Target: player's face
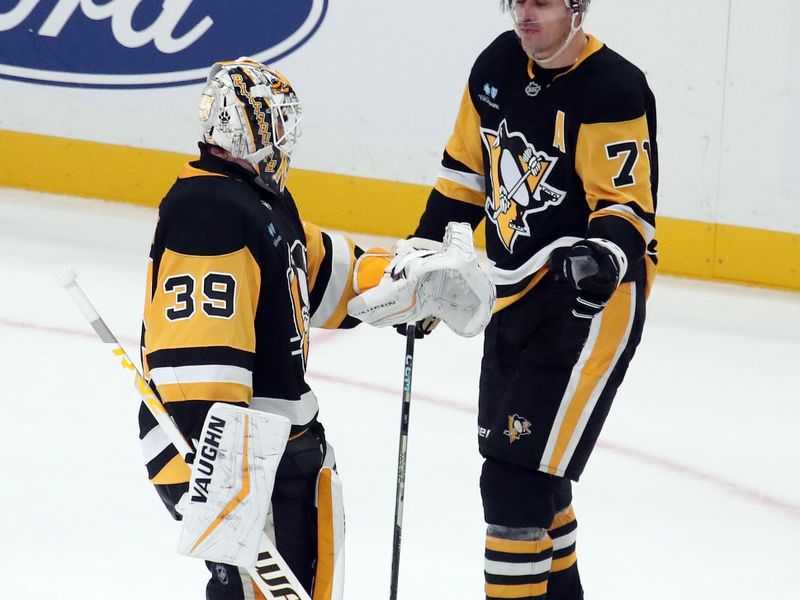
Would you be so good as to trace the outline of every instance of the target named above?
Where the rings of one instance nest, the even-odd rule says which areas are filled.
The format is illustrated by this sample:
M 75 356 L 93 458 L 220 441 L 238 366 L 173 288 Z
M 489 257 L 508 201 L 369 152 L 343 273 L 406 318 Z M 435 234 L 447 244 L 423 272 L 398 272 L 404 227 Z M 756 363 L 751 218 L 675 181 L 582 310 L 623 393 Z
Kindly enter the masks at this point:
M 512 0 L 512 7 L 515 24 L 515 29 L 520 38 L 523 48 L 531 58 L 547 58 L 557 52 L 570 32 L 572 13 L 566 6 L 563 0 Z

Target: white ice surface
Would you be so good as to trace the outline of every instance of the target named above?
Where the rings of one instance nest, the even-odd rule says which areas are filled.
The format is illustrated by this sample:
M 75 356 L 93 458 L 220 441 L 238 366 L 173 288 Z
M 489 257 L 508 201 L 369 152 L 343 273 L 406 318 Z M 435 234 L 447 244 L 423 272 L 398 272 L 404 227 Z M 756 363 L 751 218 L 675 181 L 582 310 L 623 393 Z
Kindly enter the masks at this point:
M 589 600 L 797 599 L 800 595 L 796 569 L 800 559 L 800 294 L 660 277 L 653 291 L 644 338 L 582 481 L 575 486 L 575 506 L 580 524 L 578 547 L 583 580 Z M 52 278 L 61 267 L 73 265 L 85 290 L 131 354 L 136 355 L 148 249 L 155 220 L 155 210 L 0 189 L 0 363 L 4 374 L 0 442 L 0 599 L 141 599 L 198 600 L 204 597 L 205 566 L 175 553 L 177 530 L 147 482 L 137 442 L 137 397 L 127 373 L 120 369 Z M 481 339 L 461 340 L 441 327 L 416 347 L 399 597 L 407 599 L 481 599 L 484 528 L 477 482 L 481 463 L 476 451 L 475 418 Z M 393 332 L 359 328 L 353 331 L 312 333 L 309 378 L 321 402 L 321 418 L 336 449 L 347 509 L 347 600 L 388 597 L 404 340 Z

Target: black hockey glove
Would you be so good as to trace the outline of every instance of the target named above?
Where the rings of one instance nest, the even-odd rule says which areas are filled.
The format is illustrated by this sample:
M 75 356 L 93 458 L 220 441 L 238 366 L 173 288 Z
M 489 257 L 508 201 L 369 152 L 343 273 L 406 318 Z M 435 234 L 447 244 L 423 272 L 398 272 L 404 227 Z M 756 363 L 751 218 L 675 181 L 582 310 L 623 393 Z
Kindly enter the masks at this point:
M 416 323 L 414 339 L 421 339 L 432 332 L 434 328 L 438 325 L 441 320 L 440 318 L 431 316 L 421 320 Z M 407 328 L 406 324 L 394 325 L 395 330 L 405 337 L 407 333 Z
M 580 241 L 569 247 L 558 248 L 550 254 L 550 268 L 556 280 L 569 285 L 577 294 L 572 313 L 577 318 L 590 319 L 603 310 L 619 284 L 627 269 L 627 258 L 622 250 L 615 244 L 603 239 L 588 239 Z

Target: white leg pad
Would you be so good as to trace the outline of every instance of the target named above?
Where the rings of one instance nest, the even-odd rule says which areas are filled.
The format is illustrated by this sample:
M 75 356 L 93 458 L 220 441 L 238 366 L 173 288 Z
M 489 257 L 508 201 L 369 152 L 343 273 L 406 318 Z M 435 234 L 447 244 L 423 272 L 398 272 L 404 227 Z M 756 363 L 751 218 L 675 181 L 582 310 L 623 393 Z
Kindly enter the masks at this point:
M 259 545 L 269 510 L 277 467 L 285 448 L 291 426 L 289 420 L 281 416 L 215 402 L 209 411 L 200 439 L 199 447 L 192 469 L 189 491 L 178 505 L 183 517 L 178 549 L 179 553 L 216 562 L 245 567 L 254 567 L 258 559 Z

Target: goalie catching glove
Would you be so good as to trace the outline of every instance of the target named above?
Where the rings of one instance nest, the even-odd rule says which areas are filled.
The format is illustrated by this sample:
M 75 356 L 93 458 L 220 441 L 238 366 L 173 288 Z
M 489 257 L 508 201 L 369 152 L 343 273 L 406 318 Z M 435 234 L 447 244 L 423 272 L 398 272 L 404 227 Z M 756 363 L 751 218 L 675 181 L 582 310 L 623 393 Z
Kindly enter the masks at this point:
M 479 267 L 474 249 L 471 227 L 465 223 L 448 223 L 441 249 L 416 249 L 414 244 L 400 242 L 394 258 L 384 271 L 384 276 L 376 287 L 362 293 L 348 303 L 348 313 L 363 322 L 379 327 L 411 323 L 431 317 L 441 318 L 455 333 L 465 337 L 471 337 L 481 333 L 490 320 L 495 301 L 495 289 L 487 274 Z

